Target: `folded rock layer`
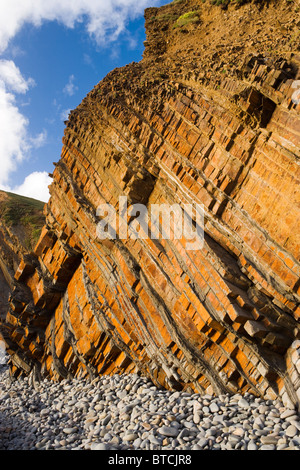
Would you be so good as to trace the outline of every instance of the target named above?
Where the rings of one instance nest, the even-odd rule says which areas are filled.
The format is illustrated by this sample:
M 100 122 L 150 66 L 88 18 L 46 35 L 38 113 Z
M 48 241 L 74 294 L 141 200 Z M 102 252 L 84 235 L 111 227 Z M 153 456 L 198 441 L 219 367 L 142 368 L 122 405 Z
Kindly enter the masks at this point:
M 214 393 L 248 392 L 268 398 L 282 397 L 285 402 L 300 403 L 299 256 L 299 179 L 300 109 L 297 91 L 299 87 L 299 24 L 295 3 L 283 1 L 249 3 L 224 9 L 201 1 L 185 0 L 145 11 L 147 38 L 143 60 L 112 72 L 96 86 L 70 115 L 64 134 L 61 158 L 55 166 L 50 200 L 46 208 L 46 222 L 32 258 L 22 261 L 15 274 L 15 286 L 5 324 L 7 348 L 11 356 L 11 372 L 17 376 L 21 373 L 53 378 L 139 372 L 165 388 Z M 200 204 L 204 210 L 204 245 L 197 250 L 187 250 L 187 238 L 153 239 L 149 237 L 100 239 L 97 230 L 99 226 L 98 207 L 106 202 L 120 212 L 119 197 L 128 197 L 128 204 L 142 204 L 150 210 L 153 204 Z

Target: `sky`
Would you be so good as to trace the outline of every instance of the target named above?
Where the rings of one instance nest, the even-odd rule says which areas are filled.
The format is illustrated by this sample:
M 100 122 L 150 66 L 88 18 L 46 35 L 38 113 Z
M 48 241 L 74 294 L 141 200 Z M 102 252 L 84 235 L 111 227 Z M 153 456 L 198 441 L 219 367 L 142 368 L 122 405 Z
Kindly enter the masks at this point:
M 143 43 L 145 39 L 144 16 L 144 8 L 166 5 L 171 0 L 6 0 L 0 0 L 0 189 L 48 202 L 49 196 L 48 186 L 51 182 L 49 175 L 54 169 L 53 163 L 58 161 L 61 153 L 64 123 L 71 109 L 75 109 L 92 88 L 112 70 L 132 62 L 141 60 L 144 48 Z

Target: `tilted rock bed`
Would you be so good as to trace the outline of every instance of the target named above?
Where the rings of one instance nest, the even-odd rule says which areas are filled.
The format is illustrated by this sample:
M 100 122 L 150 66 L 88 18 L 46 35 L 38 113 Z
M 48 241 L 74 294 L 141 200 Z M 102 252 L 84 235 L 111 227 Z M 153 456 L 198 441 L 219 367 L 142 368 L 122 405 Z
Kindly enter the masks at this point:
M 146 379 L 136 374 L 120 376 L 100 377 L 92 381 L 81 380 L 54 382 L 44 381 L 34 386 L 28 378 L 11 382 L 7 367 L 0 365 L 0 450 L 57 450 L 61 449 L 84 450 L 198 450 L 212 449 L 219 450 L 278 450 L 287 449 L 300 450 L 300 424 L 299 415 L 296 410 L 284 407 L 280 401 L 264 400 L 249 394 L 242 396 L 238 394 L 232 396 L 225 394 L 217 397 L 208 395 L 190 394 L 186 392 L 172 392 L 158 389 Z
M 196 0 L 187 0 L 145 10 L 146 43 L 142 61 L 112 71 L 94 87 L 70 115 L 65 127 L 61 157 L 55 164 L 49 202 L 45 208 L 45 224 L 33 253 L 24 256 L 15 272 L 8 310 L 0 321 L 0 328 L 11 363 L 11 373 L 16 377 L 38 371 L 43 378 L 56 380 L 76 377 L 139 373 L 165 389 L 190 390 L 204 394 L 250 393 L 271 401 L 280 396 L 286 407 L 291 402 L 300 407 L 300 337 L 299 190 L 300 186 L 299 147 L 300 106 L 297 101 L 300 66 L 297 3 L 281 0 L 230 5 L 227 10 Z M 98 235 L 98 208 L 110 203 L 118 216 L 123 215 L 121 200 L 128 199 L 128 208 L 141 204 L 149 210 L 156 205 L 167 207 L 199 204 L 204 210 L 204 224 L 198 223 L 191 212 L 188 217 L 194 227 L 204 228 L 204 246 L 195 250 L 187 249 L 187 236 L 166 238 L 163 223 L 159 230 L 159 239 L 120 236 L 112 240 L 103 240 Z M 152 218 L 144 223 L 145 233 L 154 225 Z M 127 214 L 127 225 L 138 221 Z M 200 20 L 182 25 L 184 18 Z

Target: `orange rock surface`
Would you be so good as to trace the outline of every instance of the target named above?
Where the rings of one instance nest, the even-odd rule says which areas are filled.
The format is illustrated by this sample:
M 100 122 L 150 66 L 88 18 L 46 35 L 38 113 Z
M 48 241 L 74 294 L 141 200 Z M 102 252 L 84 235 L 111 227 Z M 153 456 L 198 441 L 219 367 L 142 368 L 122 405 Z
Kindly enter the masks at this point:
M 13 374 L 29 373 L 54 378 L 120 373 L 141 372 L 163 387 L 214 393 L 245 391 L 269 398 L 280 396 L 287 403 L 300 401 L 300 353 L 299 210 L 300 104 L 294 99 L 300 61 L 295 4 L 281 0 L 262 7 L 253 3 L 225 10 L 190 0 L 145 11 L 147 38 L 143 60 L 112 72 L 90 92 L 77 109 L 72 112 L 66 126 L 61 157 L 54 170 L 50 201 L 46 208 L 46 223 L 35 251 L 34 264 L 22 262 L 15 274 L 16 285 L 5 324 Z M 103 241 L 97 238 L 97 207 L 107 202 L 118 210 L 119 196 L 127 196 L 130 203 L 151 204 L 203 204 L 205 216 L 204 249 L 188 252 L 185 239 L 120 239 Z M 176 20 L 186 13 L 197 10 L 198 20 L 178 27 Z
M 20 263 L 20 269 L 25 274 L 29 274 L 33 272 L 32 261 L 31 255 L 27 252 L 35 246 L 37 240 L 42 227 L 45 221 L 43 214 L 43 203 L 39 201 L 14 194 L 0 191 L 0 321 L 6 320 L 5 319 L 9 305 L 8 299 L 14 286 L 14 275 Z M 16 297 L 14 309 L 16 309 L 19 301 Z M 7 329 L 4 327 L 2 333 Z M 0 330 L 0 340 L 2 338 Z

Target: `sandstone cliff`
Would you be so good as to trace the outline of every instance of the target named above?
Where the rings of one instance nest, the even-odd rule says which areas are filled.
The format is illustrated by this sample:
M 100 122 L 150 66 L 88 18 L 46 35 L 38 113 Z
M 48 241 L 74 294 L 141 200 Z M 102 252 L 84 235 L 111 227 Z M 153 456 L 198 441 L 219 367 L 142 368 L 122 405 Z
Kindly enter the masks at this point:
M 18 267 L 23 257 L 29 259 L 39 238 L 40 233 L 45 221 L 43 210 L 44 205 L 42 202 L 10 193 L 0 191 L 0 292 L 0 318 L 4 320 L 9 307 L 8 301 L 10 293 L 14 287 L 14 274 Z
M 296 1 L 250 2 L 239 6 L 231 2 L 226 10 L 199 0 L 178 0 L 159 9 L 151 8 L 145 11 L 147 36 L 143 60 L 112 72 L 94 88 L 70 116 L 64 134 L 62 155 L 54 170 L 51 197 L 46 209 L 46 221 L 33 258 L 22 260 L 15 274 L 16 285 L 3 329 L 9 332 L 8 350 L 11 355 L 11 372 L 16 375 L 23 373 L 54 378 L 117 373 L 141 372 L 163 387 L 220 393 L 241 391 L 272 398 L 280 395 L 285 402 L 300 403 L 299 256 L 299 147 L 300 137 L 299 100 L 295 99 L 299 78 L 299 7 Z M 102 241 L 97 238 L 97 207 L 105 201 L 118 209 L 119 196 L 127 196 L 130 203 L 154 204 L 199 203 L 205 208 L 205 242 L 202 250 L 186 251 L 186 240 L 119 239 Z

